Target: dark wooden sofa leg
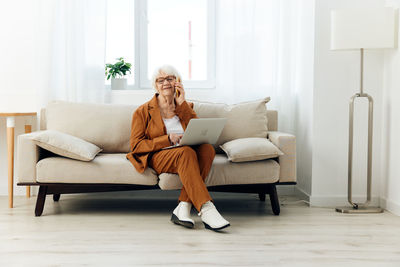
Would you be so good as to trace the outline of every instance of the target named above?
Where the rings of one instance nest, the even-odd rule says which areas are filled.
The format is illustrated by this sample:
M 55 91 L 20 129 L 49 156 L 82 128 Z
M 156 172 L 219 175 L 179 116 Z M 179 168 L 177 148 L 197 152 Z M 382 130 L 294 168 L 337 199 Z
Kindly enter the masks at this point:
M 41 215 L 43 211 L 44 206 L 47 192 L 48 186 L 40 186 L 37 198 L 35 210 L 35 216 L 41 216 Z
M 258 193 L 260 201 L 261 201 L 265 202 L 266 196 L 266 194 L 264 193 L 260 193 L 262 192 Z
M 271 185 L 269 193 L 269 195 L 271 203 L 272 210 L 275 215 L 279 215 L 280 213 L 280 208 L 279 201 L 275 185 Z
M 59 201 L 60 198 L 60 194 L 53 194 L 53 199 L 55 202 Z

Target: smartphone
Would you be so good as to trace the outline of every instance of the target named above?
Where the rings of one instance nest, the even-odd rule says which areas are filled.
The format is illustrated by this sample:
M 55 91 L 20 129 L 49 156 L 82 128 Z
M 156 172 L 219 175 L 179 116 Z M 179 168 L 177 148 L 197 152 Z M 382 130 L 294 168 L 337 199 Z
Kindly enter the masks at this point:
M 180 95 L 180 91 L 176 89 L 175 88 L 176 97 L 179 97 Z M 176 81 L 178 82 L 181 82 L 179 77 L 178 76 Z

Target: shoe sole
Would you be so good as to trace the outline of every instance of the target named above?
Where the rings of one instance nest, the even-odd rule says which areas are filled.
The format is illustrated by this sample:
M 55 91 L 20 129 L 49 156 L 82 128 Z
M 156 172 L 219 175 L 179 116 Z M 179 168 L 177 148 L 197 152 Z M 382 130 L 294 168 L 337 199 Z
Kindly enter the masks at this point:
M 179 220 L 179 218 L 174 214 L 172 214 L 171 219 L 171 220 L 174 224 L 181 225 L 187 228 L 193 228 L 194 226 L 195 225 L 191 222 Z
M 218 231 L 230 226 L 229 222 L 228 224 L 218 228 L 213 228 L 206 223 L 204 221 L 203 224 L 204 224 L 206 229 L 209 229 L 214 231 Z

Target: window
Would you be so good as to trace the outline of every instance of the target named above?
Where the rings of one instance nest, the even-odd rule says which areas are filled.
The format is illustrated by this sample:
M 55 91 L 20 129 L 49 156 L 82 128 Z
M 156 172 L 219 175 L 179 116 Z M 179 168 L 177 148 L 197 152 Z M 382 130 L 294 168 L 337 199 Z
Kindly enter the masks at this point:
M 215 81 L 215 0 L 139 0 L 133 1 L 123 0 L 108 1 L 107 24 L 106 63 L 114 63 L 117 57 L 123 57 L 129 62 L 133 64 L 133 71 L 128 80 L 129 89 L 144 89 L 151 88 L 151 79 L 154 69 L 160 65 L 167 64 L 175 66 L 181 74 L 186 88 L 214 88 Z M 108 86 L 110 81 L 105 82 Z
M 135 9 L 134 2 L 129 0 L 114 0 L 112 1 L 108 1 L 107 5 L 106 46 L 106 63 L 110 63 L 114 64 L 116 62 L 116 58 L 123 57 L 127 62 L 134 63 L 135 53 L 135 36 L 134 32 L 135 20 Z M 127 76 L 129 85 L 133 85 L 135 82 L 135 77 L 134 75 L 135 67 L 134 65 L 132 75 Z M 110 79 L 105 83 L 110 86 Z

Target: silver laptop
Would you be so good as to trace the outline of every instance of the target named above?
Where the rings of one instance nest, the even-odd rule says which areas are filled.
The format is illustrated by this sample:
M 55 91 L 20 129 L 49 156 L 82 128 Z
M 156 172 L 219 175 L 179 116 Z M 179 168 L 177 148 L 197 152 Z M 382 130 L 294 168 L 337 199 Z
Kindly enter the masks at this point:
M 195 119 L 191 119 L 179 143 L 175 145 L 163 148 L 161 149 L 167 149 L 187 145 L 197 145 L 206 143 L 211 144 L 215 144 L 217 141 L 222 131 L 227 120 L 226 118 L 199 118 Z

